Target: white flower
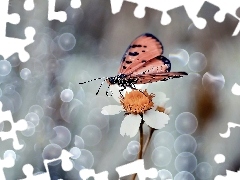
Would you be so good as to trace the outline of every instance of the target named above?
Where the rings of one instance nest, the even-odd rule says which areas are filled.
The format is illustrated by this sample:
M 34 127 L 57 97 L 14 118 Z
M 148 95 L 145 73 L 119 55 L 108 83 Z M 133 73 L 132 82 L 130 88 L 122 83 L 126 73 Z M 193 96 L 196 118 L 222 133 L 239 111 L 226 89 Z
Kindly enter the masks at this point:
M 111 89 L 114 99 L 118 101 L 122 105 L 110 105 L 103 107 L 101 113 L 105 115 L 114 115 L 119 113 L 123 111 L 126 113 L 126 116 L 122 122 L 120 130 L 120 133 L 123 137 L 125 134 L 131 137 L 136 135 L 139 129 L 140 124 L 142 120 L 149 126 L 155 129 L 159 129 L 163 128 L 167 124 L 170 119 L 168 115 L 171 109 L 171 107 L 165 109 L 164 107 L 167 100 L 169 100 L 164 93 L 160 92 L 152 94 L 153 93 L 149 94 L 145 89 L 144 91 L 140 90 L 134 90 L 126 92 L 126 91 L 122 92 L 123 96 L 124 97 L 120 98 L 119 90 L 116 86 L 112 86 Z

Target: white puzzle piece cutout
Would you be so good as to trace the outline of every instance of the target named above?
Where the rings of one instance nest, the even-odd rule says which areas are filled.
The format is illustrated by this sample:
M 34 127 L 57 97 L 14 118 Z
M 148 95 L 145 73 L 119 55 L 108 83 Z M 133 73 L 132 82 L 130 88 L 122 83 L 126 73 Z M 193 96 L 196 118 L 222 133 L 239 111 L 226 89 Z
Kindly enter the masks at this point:
M 232 123 L 233 122 L 228 122 L 228 128 L 226 132 L 227 133 L 219 133 L 222 138 L 228 138 L 229 137 L 231 132 L 230 128 L 240 127 L 240 124 Z
M 56 0 L 48 0 L 48 19 L 49 21 L 56 20 L 60 21 L 61 22 L 65 22 L 67 19 L 67 13 L 64 11 L 60 11 L 56 12 L 55 10 Z M 70 4 L 72 8 L 80 8 L 81 4 L 81 0 L 71 0 L 71 3 Z
M 79 173 L 80 177 L 84 180 L 87 180 L 88 178 L 93 177 L 94 179 L 95 180 L 108 180 L 108 174 L 110 174 L 106 171 L 96 174 L 95 175 L 95 170 L 91 169 L 82 169 L 82 171 L 81 169 Z
M 184 6 L 185 9 L 188 16 L 193 22 L 196 27 L 200 29 L 202 29 L 206 26 L 207 22 L 205 19 L 197 16 L 205 1 L 205 0 L 192 1 L 190 0 L 167 0 L 169 1 L 163 0 L 147 0 L 149 1 L 143 0 L 110 0 L 113 15 L 119 12 L 120 12 L 123 2 L 126 1 L 137 4 L 137 6 L 134 11 L 134 13 L 135 17 L 139 18 L 143 18 L 145 15 L 145 8 L 147 7 L 162 12 L 162 16 L 160 22 L 163 25 L 167 25 L 171 22 L 171 18 L 167 12 L 171 10 L 179 7 Z M 236 14 L 236 10 L 240 7 L 240 1 L 232 0 L 226 1 L 212 0 L 208 0 L 208 2 L 214 5 L 219 7 L 220 9 L 215 15 L 214 17 L 215 21 L 219 22 L 223 22 L 227 13 L 231 14 L 233 16 L 240 21 L 240 16 L 239 18 Z M 239 33 L 240 29 L 240 23 L 238 23 L 238 24 L 234 32 L 233 31 L 233 36 L 235 36 Z
M 128 164 L 121 166 L 116 168 L 117 173 L 118 171 L 119 177 L 119 178 L 130 175 L 135 174 L 137 173 L 138 179 L 141 180 L 146 180 L 146 178 L 150 178 L 152 179 L 157 177 L 158 173 L 156 168 L 151 168 L 147 170 L 145 169 L 144 164 L 144 160 L 142 159 L 138 159 L 140 160 L 137 160 Z
M 0 102 L 0 123 L 6 121 L 8 121 L 11 125 L 11 130 L 7 132 L 1 131 L 0 132 L 0 137 L 2 140 L 3 141 L 9 139 L 13 139 L 13 148 L 16 150 L 22 149 L 23 147 L 24 146 L 20 144 L 17 136 L 16 131 L 22 131 L 26 130 L 28 125 L 27 124 L 26 120 L 22 119 L 16 122 L 14 122 L 12 116 L 11 111 L 2 111 L 2 102 Z
M 2 180 L 6 180 L 3 170 L 3 168 L 10 168 L 14 166 L 15 164 L 15 159 L 13 157 L 9 156 L 7 157 L 6 157 L 2 160 L 0 157 L 0 179 Z
M 13 54 L 17 52 L 19 56 L 19 58 L 22 62 L 26 62 L 30 57 L 29 53 L 25 52 L 25 47 L 34 42 L 33 38 L 35 34 L 35 29 L 32 27 L 28 27 L 25 29 L 25 33 L 26 39 L 23 40 L 21 39 L 10 37 L 6 37 L 6 30 L 7 22 L 8 22 L 12 24 L 17 24 L 20 22 L 20 18 L 19 14 L 13 13 L 15 14 L 8 14 L 8 12 L 9 0 L 1 0 L 0 3 L 0 29 L 0 56 L 1 54 L 5 60 Z
M 72 154 L 67 151 L 63 149 L 61 154 L 58 158 L 50 160 L 45 160 L 43 161 L 46 172 L 41 174 L 35 175 L 33 175 L 33 166 L 30 164 L 25 164 L 22 169 L 24 174 L 26 175 L 26 178 L 20 180 L 51 180 L 50 176 L 49 167 L 48 169 L 48 164 L 55 161 L 60 160 L 62 161 L 61 166 L 62 164 L 62 169 L 65 171 L 70 171 L 73 167 L 72 161 L 69 158 L 73 156 Z

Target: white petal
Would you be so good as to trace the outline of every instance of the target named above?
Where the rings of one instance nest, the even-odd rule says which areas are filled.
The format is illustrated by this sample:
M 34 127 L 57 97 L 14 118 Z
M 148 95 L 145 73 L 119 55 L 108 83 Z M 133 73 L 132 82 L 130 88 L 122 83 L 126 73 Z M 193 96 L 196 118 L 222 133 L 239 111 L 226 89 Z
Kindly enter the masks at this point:
M 143 115 L 143 119 L 147 125 L 148 125 L 153 128 L 157 129 L 161 129 L 161 128 L 165 127 L 166 123 L 167 125 L 169 120 L 170 119 L 168 115 L 164 113 L 158 111 L 150 110 L 148 111 Z
M 143 89 L 141 90 L 147 89 L 148 85 L 149 84 L 137 84 L 134 86 L 138 89 Z
M 118 85 L 111 85 L 110 88 L 110 90 L 114 99 L 119 103 L 120 103 L 120 98 L 119 100 L 120 94 L 119 92 L 120 88 Z
M 156 93 L 153 94 L 155 94 L 155 98 L 154 96 L 153 99 L 154 106 L 162 106 L 162 108 L 165 104 L 169 99 L 170 98 L 166 98 L 166 95 L 164 93 L 160 92 Z
M 104 107 L 103 106 L 101 113 L 104 115 L 112 115 L 119 114 L 122 110 L 123 112 L 123 110 L 122 106 L 116 105 L 109 105 Z
M 131 137 L 134 137 L 138 132 L 141 121 L 141 116 L 139 115 L 134 115 L 130 114 L 126 116 L 122 122 L 120 130 L 120 133 L 123 137 L 125 134 Z
M 170 112 L 172 108 L 171 105 L 170 107 L 166 108 L 164 112 L 166 114 L 170 114 Z

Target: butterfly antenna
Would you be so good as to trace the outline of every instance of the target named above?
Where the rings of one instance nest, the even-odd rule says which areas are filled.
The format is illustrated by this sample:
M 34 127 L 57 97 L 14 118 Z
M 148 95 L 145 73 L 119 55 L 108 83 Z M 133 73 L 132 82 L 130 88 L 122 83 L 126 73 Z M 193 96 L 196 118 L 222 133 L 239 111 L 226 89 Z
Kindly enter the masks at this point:
M 78 84 L 83 84 L 97 80 L 106 78 L 108 77 L 100 77 L 102 78 L 97 78 L 87 81 L 80 83 Z
M 101 84 L 96 94 L 97 96 L 101 88 L 104 83 L 108 78 L 106 78 Z

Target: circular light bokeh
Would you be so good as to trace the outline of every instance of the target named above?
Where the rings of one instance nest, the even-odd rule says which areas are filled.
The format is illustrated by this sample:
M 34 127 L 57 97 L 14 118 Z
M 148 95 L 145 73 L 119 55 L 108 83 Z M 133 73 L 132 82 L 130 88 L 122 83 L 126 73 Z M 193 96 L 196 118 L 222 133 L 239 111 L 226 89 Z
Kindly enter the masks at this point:
M 56 126 L 58 127 L 54 127 L 53 129 L 56 133 L 56 137 L 53 138 L 49 140 L 51 144 L 56 144 L 60 146 L 61 148 L 65 148 L 70 143 L 71 139 L 71 132 L 68 130 L 69 129 L 63 126 Z
M 172 148 L 174 143 L 174 139 L 173 135 L 165 131 L 161 131 L 163 132 L 158 132 L 155 136 L 153 141 L 154 145 L 155 148 L 161 146 L 168 147 L 166 148 L 170 149 Z
M 79 136 L 75 135 L 75 143 L 74 141 L 75 146 L 79 148 L 79 149 L 83 149 L 84 147 L 84 140 Z
M 199 52 L 194 52 L 196 53 L 191 54 L 189 60 L 188 66 L 190 70 L 196 72 L 200 72 L 205 69 L 207 65 L 207 61 L 205 56 L 203 56 L 205 55 Z
M 92 125 L 87 125 L 87 126 L 83 128 L 81 132 L 81 136 L 84 141 L 86 145 L 90 146 L 94 146 L 98 144 L 101 141 L 102 137 L 102 133 L 100 129 L 96 126 Z
M 182 152 L 184 153 L 181 153 L 176 157 L 175 162 L 175 167 L 178 172 L 182 171 L 186 171 L 191 173 L 196 169 L 197 165 L 197 160 L 195 156 L 191 153 L 187 152 Z
M 27 125 L 28 125 L 26 130 L 25 130 L 21 132 L 25 137 L 29 137 L 33 135 L 35 132 L 35 126 L 31 121 L 27 121 Z
M 197 143 L 195 139 L 190 135 L 186 134 L 182 134 L 184 135 L 179 136 L 176 140 L 174 144 L 174 148 L 176 152 L 176 153 L 180 154 L 178 153 L 187 152 L 194 153 L 196 151 L 197 147 Z
M 34 125 L 35 126 L 37 126 L 39 123 L 39 117 L 36 113 L 32 112 L 29 113 L 25 116 L 25 120 L 28 121 L 32 122 Z
M 9 62 L 6 60 L 0 60 L 0 76 L 7 76 L 11 71 L 12 67 L 10 63 L 11 62 Z
M 129 152 L 126 148 L 123 152 L 123 157 L 125 160 L 130 162 L 131 161 L 135 160 L 137 157 L 137 155 L 134 155 L 130 153 Z
M 58 42 L 58 44 L 61 49 L 65 51 L 68 51 L 73 49 L 76 43 L 76 40 L 74 36 L 72 35 L 74 34 L 68 33 L 64 33 L 59 37 Z
M 70 89 L 66 89 L 62 91 L 60 95 L 61 100 L 64 102 L 70 102 L 73 98 L 74 95 L 72 90 Z
M 26 80 L 30 78 L 31 76 L 31 70 L 27 68 L 25 68 L 21 70 L 20 73 L 20 77 L 24 80 Z
M 163 167 L 168 165 L 171 161 L 172 157 L 171 151 L 168 148 L 160 146 L 160 147 L 155 148 L 152 153 L 151 158 L 154 164 L 159 167 Z
M 74 160 L 74 168 L 79 171 L 84 168 L 88 168 L 89 169 L 93 166 L 94 162 L 94 158 L 91 152 L 85 149 L 81 149 L 81 153 L 79 157 L 80 158 L 78 158 Z
M 203 87 L 207 90 L 212 90 L 213 92 L 221 90 L 224 87 L 225 83 L 225 79 L 223 75 L 221 73 L 217 72 L 206 72 L 203 76 L 202 81 Z
M 184 134 L 191 134 L 195 132 L 197 128 L 198 124 L 197 118 L 191 113 L 189 112 L 184 112 L 180 114 L 179 114 L 176 119 L 175 124 L 176 129 L 179 133 Z
M 213 168 L 212 167 L 209 163 L 205 162 L 202 162 L 198 164 L 196 169 L 195 172 L 198 178 L 202 180 L 211 178 L 213 172 Z
M 169 59 L 176 64 L 176 63 L 180 65 L 180 66 L 184 66 L 187 65 L 187 64 L 189 60 L 189 55 L 187 51 L 183 49 L 177 49 L 173 51 L 169 54 Z
M 174 178 L 174 180 L 195 180 L 194 176 L 190 173 L 185 171 L 181 171 L 183 172 L 180 172 L 177 174 L 176 175 Z
M 43 108 L 41 106 L 37 105 L 33 105 L 29 108 L 29 112 L 32 112 L 37 114 L 40 119 L 43 117 L 44 113 Z
M 129 142 L 127 146 L 127 150 L 130 154 L 135 155 L 137 155 L 139 153 L 140 149 L 140 143 L 137 141 L 132 141 L 130 142 Z
M 169 171 L 165 169 L 161 169 L 163 170 L 159 170 L 158 173 L 158 178 L 157 176 L 156 180 L 166 180 L 173 179 L 173 177 L 170 171 Z
M 70 149 L 70 153 L 74 156 L 70 157 L 73 159 L 76 159 L 80 157 L 81 153 L 81 150 L 79 148 L 75 147 L 74 147 Z
M 43 159 L 51 160 L 52 159 L 58 159 L 56 158 L 60 157 L 61 153 L 62 153 L 62 149 L 59 145 L 55 144 L 50 144 L 46 146 L 43 150 L 42 155 Z M 58 164 L 62 161 L 58 160 L 60 161 L 55 161 L 48 164 L 53 166 Z

